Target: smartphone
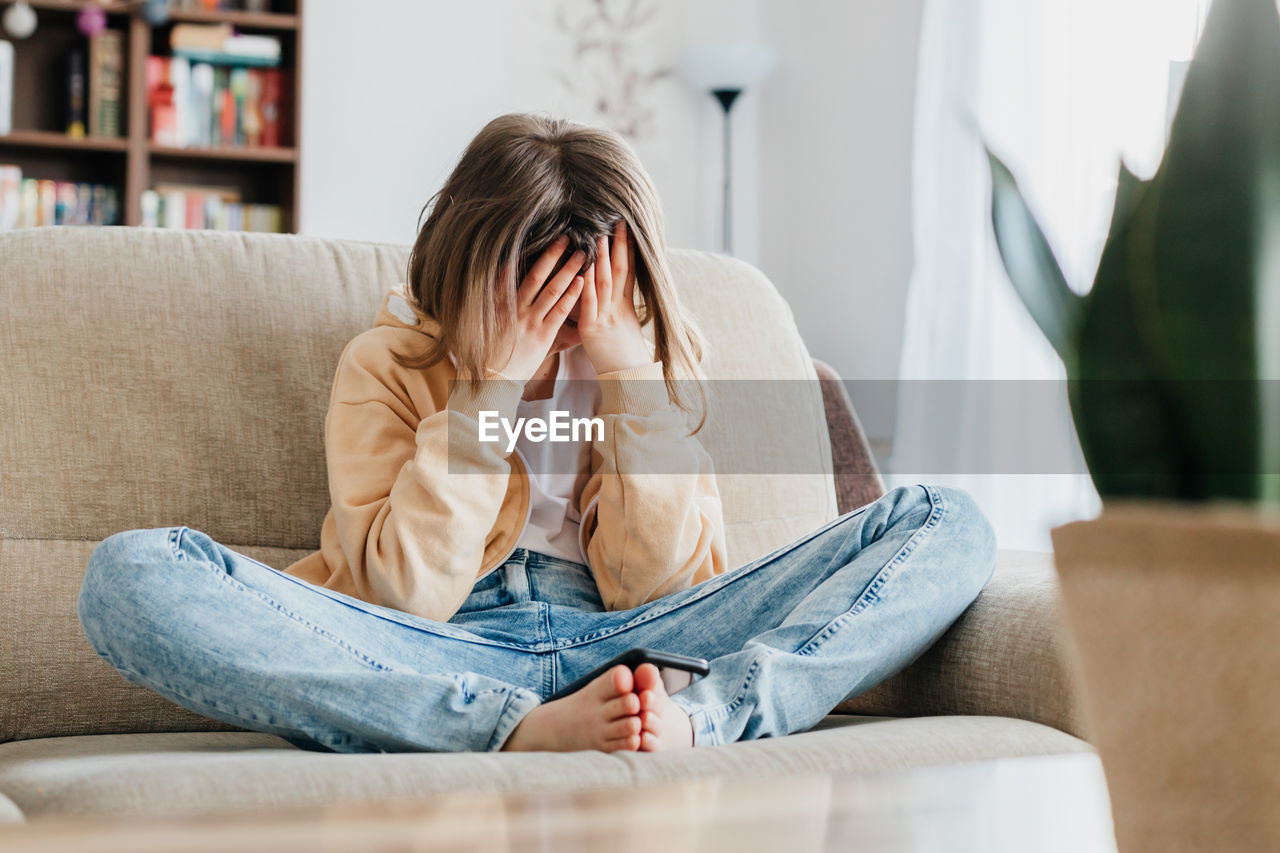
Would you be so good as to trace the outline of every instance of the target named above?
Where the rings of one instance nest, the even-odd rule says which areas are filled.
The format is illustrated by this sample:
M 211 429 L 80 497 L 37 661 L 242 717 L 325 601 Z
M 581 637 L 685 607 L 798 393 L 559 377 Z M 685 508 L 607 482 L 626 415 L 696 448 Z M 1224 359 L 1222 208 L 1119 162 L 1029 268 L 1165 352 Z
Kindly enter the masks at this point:
M 710 672 L 708 660 L 643 648 L 634 648 L 605 663 L 556 692 L 545 701 L 549 702 L 562 698 L 579 690 L 615 666 L 622 664 L 633 670 L 645 662 L 657 666 L 668 694 L 677 692 Z

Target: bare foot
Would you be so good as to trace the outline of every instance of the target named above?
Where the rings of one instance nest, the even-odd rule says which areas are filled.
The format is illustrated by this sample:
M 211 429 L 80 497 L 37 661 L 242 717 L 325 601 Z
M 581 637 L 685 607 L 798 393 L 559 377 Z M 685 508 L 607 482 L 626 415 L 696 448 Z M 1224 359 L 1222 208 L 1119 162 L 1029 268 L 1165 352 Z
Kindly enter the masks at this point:
M 604 751 L 637 750 L 641 744 L 640 698 L 632 691 L 635 684 L 631 670 L 627 666 L 617 665 L 596 679 L 586 687 L 564 698 L 534 707 L 517 725 L 501 749 L 505 751 L 563 751 L 596 750 Z
M 634 672 L 634 689 L 640 700 L 640 718 L 642 726 L 640 744 L 640 751 L 662 751 L 691 747 L 693 743 L 693 731 L 690 719 L 684 710 L 672 700 L 666 691 L 657 667 L 650 663 L 643 663 Z

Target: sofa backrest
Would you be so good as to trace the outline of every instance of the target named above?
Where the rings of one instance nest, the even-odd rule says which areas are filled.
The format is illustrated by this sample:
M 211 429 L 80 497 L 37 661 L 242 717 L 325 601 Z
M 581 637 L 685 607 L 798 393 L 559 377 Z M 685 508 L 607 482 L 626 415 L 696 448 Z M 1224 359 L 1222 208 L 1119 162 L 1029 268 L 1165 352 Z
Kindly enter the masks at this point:
M 337 360 L 347 340 L 369 327 L 387 289 L 403 283 L 408 246 L 278 235 L 122 228 L 41 228 L 0 234 L 0 473 L 0 741 L 59 734 L 223 728 L 124 680 L 94 654 L 77 623 L 75 601 L 88 557 L 99 540 L 121 530 L 186 524 L 257 560 L 281 568 L 318 547 L 320 526 L 329 505 L 322 433 L 325 409 Z M 731 561 L 735 566 L 767 553 L 834 517 L 836 508 L 821 394 L 816 381 L 784 383 L 801 402 L 770 437 L 757 429 L 736 432 L 730 420 L 710 424 L 701 439 L 717 460 L 790 453 L 779 473 L 720 475 Z M 708 342 L 705 370 L 711 379 L 814 379 L 814 370 L 785 303 L 763 275 L 747 264 L 704 252 L 674 251 L 670 257 L 682 297 Z

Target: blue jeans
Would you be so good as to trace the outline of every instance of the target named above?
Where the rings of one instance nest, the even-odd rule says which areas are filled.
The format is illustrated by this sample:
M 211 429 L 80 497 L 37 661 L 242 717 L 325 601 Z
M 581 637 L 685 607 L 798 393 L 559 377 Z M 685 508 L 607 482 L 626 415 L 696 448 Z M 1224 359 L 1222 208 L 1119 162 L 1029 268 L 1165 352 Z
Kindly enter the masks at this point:
M 933 644 L 976 597 L 993 572 L 995 544 L 990 525 L 967 493 L 937 486 L 901 487 L 754 562 L 631 610 L 605 612 L 587 566 L 521 549 L 477 583 L 458 614 L 443 624 L 322 588 L 268 567 L 184 526 L 124 531 L 101 541 L 90 558 L 78 601 L 78 614 L 91 645 L 122 675 L 197 713 L 246 728 L 276 734 L 301 747 L 342 752 L 499 750 L 522 717 L 554 691 L 629 648 L 642 646 L 710 659 L 711 674 L 672 696 L 692 718 L 695 746 L 786 734 L 812 727 L 846 697 L 862 692 L 904 668 Z

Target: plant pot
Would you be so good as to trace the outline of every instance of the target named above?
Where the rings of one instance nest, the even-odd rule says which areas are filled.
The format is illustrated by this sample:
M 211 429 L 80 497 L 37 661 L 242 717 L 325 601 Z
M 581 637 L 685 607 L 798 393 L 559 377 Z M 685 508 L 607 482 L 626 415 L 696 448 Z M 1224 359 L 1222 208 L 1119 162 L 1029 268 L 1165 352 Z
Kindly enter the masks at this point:
M 1092 739 L 1106 771 L 1120 852 L 1280 851 L 1280 518 L 1244 506 L 1110 504 L 1097 520 L 1063 525 L 1052 532 L 1067 621 L 1082 677 L 1084 707 Z

